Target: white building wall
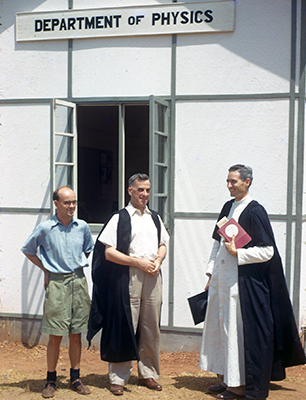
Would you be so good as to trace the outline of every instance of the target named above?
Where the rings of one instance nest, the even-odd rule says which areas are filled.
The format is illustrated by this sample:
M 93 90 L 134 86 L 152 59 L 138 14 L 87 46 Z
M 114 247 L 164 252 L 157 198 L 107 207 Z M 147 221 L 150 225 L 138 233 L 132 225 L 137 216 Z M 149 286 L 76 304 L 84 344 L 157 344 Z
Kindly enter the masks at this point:
M 289 100 L 242 100 L 232 101 L 181 101 L 177 103 L 176 113 L 175 192 L 175 212 L 219 212 L 224 202 L 229 198 L 225 180 L 228 166 L 239 162 L 251 165 L 254 171 L 254 182 L 250 190 L 251 196 L 261 202 L 270 214 L 286 214 L 287 198 L 288 137 L 289 127 Z M 275 13 L 275 3 L 264 1 L 236 1 L 236 23 L 235 32 L 204 35 L 179 35 L 177 53 L 177 95 L 195 94 L 204 95 L 277 93 L 288 92 L 290 83 L 291 11 L 291 1 L 280 1 Z M 174 318 L 175 324 L 181 322 L 183 326 L 190 326 L 191 318 L 186 314 L 185 320 L 181 318 L 182 309 L 186 308 L 185 298 L 202 290 L 206 282 L 206 277 L 202 275 L 205 270 L 209 256 L 213 226 L 210 221 L 178 220 L 175 224 L 175 304 Z M 272 224 L 280 253 L 284 263 L 286 254 L 286 223 L 273 221 Z M 304 277 L 301 288 L 301 297 L 302 317 L 306 320 L 306 297 L 303 289 L 306 281 Z M 187 268 L 190 275 L 187 285 L 182 285 L 187 276 Z M 195 226 L 195 235 L 190 231 Z M 188 260 L 186 268 L 186 254 L 188 254 Z M 294 258 L 294 245 L 291 254 Z
M 29 104 L 15 105 L 1 105 L 0 110 L 0 140 L 1 144 L 0 149 L 0 185 L 1 189 L 0 200 L 0 207 L 44 208 L 50 207 L 49 191 L 50 179 L 50 106 L 43 104 L 37 105 Z
M 20 250 L 26 239 L 37 224 L 48 219 L 49 215 L 31 215 L 12 213 L 0 215 L 0 228 L 2 238 L 5 237 L 1 244 L 1 261 L 0 268 L 1 274 L 0 289 L 0 312 L 11 314 L 24 314 L 41 315 L 44 296 L 44 291 L 43 287 L 44 283 L 43 274 L 39 269 L 27 260 Z
M 286 214 L 288 131 L 289 100 L 239 100 L 237 101 L 200 101 L 178 102 L 176 110 L 176 149 L 175 158 L 176 162 L 175 179 L 175 212 L 219 212 L 222 205 L 228 197 L 228 191 L 226 186 L 227 168 L 236 163 L 244 163 L 251 166 L 254 171 L 254 182 L 250 189 L 251 195 L 264 205 L 270 214 Z M 277 179 L 270 179 L 275 171 L 277 171 Z
M 0 98 L 6 99 L 11 98 L 33 98 L 56 97 L 66 97 L 67 93 L 67 41 L 37 42 L 17 43 L 15 37 L 15 13 L 25 11 L 33 11 L 58 10 L 65 9 L 66 1 L 55 0 L 26 2 L 21 2 L 17 0 L 11 0 L 0 2 L 1 28 L 1 57 L 0 61 L 1 77 Z
M 135 37 L 99 39 L 84 40 L 74 41 L 73 70 L 73 97 L 132 96 L 169 95 L 170 91 L 171 57 L 171 37 L 168 35 L 161 37 Z
M 1 123 L 0 130 L 0 185 L 1 189 L 0 202 L 0 207 L 25 208 L 49 208 L 50 202 L 50 105 L 28 105 L 0 105 L 0 119 Z M 49 214 L 38 214 L 28 215 L 24 213 L 0 213 L 0 234 L 1 238 L 0 251 L 0 312 L 9 313 L 41 314 L 42 308 L 43 275 L 38 269 L 26 260 L 20 249 L 36 225 L 49 217 Z
M 174 286 L 175 290 L 174 299 L 175 297 L 174 320 L 174 326 L 188 327 L 193 326 L 193 321 L 189 309 L 187 298 L 203 291 L 208 279 L 205 273 L 209 259 L 210 253 L 213 243 L 212 234 L 215 224 L 215 220 L 191 220 L 179 219 L 176 221 L 175 236 L 177 239 L 177 243 L 175 255 L 175 282 Z M 286 242 L 286 226 L 285 222 L 272 223 L 272 227 L 277 240 L 278 249 L 281 254 L 285 254 Z M 203 323 L 196 326 L 202 327 Z
M 280 92 L 289 92 L 290 64 L 291 26 L 291 1 L 281 0 L 277 2 L 277 9 L 275 2 L 263 0 L 237 0 L 236 5 L 235 32 L 198 35 L 194 34 L 178 36 L 177 63 L 177 94 L 233 94 Z
M 73 97 L 132 96 L 169 95 L 170 91 L 171 57 L 171 35 L 146 37 L 136 37 L 78 40 L 74 41 L 73 74 Z M 129 6 L 162 4 L 170 1 L 150 0 L 136 0 L 115 1 L 103 1 L 103 7 Z M 101 1 L 95 0 L 75 0 L 74 9 L 79 9 L 101 7 Z
M 175 212 L 212 212 L 219 213 L 224 203 L 230 198 L 226 185 L 227 169 L 235 163 L 245 163 L 253 167 L 254 180 L 250 190 L 251 196 L 265 206 L 270 214 L 286 214 L 286 197 L 288 134 L 288 100 L 281 101 L 197 102 L 180 102 L 177 106 L 177 118 L 175 188 Z M 175 225 L 175 303 L 175 314 L 174 321 L 189 325 L 190 321 L 189 315 L 182 319 L 182 308 L 186 307 L 186 298 L 202 290 L 205 286 L 207 280 L 205 273 L 213 241 L 211 237 L 215 221 L 183 220 L 177 219 Z M 276 239 L 283 261 L 285 261 L 285 223 L 273 224 Z M 186 276 L 190 276 L 189 284 L 185 286 Z
M 254 182 L 251 188 L 251 195 L 265 206 L 270 214 L 286 214 L 289 99 L 244 100 L 226 101 L 178 101 L 176 108 L 175 153 L 175 212 L 219 212 L 223 203 L 229 198 L 225 183 L 228 166 L 241 161 L 254 168 Z M 203 95 L 274 93 L 288 92 L 290 78 L 291 0 L 272 1 L 262 0 L 236 0 L 236 27 L 233 33 L 177 35 L 176 95 L 198 94 Z M 73 40 L 72 89 L 74 97 L 88 97 L 169 95 L 171 86 L 171 50 L 172 36 Z M 50 106 L 46 104 L 0 104 L 0 207 L 50 208 L 49 190 L 50 180 Z M 21 2 L 17 0 L 0 2 L 1 28 L 0 34 L 1 52 L 0 66 L 1 78 L 0 99 L 49 98 L 66 98 L 68 88 L 68 40 L 15 43 L 15 13 L 23 11 L 41 11 L 67 9 L 68 1 L 56 0 Z M 42 314 L 43 280 L 42 273 L 24 258 L 20 250 L 25 240 L 38 223 L 48 218 L 47 214 L 9 214 L 0 215 L 0 258 L 0 312 L 14 314 Z M 215 221 L 208 219 L 175 219 L 174 291 L 174 326 L 193 327 L 186 297 L 202 290 L 206 282 L 205 270 L 212 242 L 211 235 Z M 74 0 L 74 8 L 107 7 L 169 3 L 169 1 L 145 0 Z M 283 261 L 286 248 L 286 227 L 284 222 L 273 222 L 276 239 Z M 306 316 L 305 238 L 303 240 L 301 298 L 302 317 Z M 164 301 L 162 324 L 168 325 L 168 267 L 167 262 L 164 266 Z M 86 272 L 90 285 L 90 271 L 89 267 Z
M 175 240 L 174 275 L 174 326 L 189 327 L 194 326 L 188 303 L 187 298 L 203 291 L 207 282 L 207 278 L 205 274 L 208 258 L 211 249 L 212 243 L 211 235 L 214 228 L 215 220 L 187 219 L 177 219 L 175 225 Z M 201 328 L 203 323 L 196 326 Z

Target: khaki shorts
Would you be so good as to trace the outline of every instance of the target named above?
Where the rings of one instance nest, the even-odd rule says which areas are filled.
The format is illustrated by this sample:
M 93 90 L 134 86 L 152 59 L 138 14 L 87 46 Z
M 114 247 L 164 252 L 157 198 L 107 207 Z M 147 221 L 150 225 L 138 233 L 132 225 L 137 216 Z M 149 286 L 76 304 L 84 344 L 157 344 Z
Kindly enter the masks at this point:
M 88 319 L 89 315 L 91 302 L 88 291 L 87 281 L 82 268 L 81 268 L 70 274 L 60 274 L 50 273 L 50 279 L 45 294 L 44 311 L 42 323 L 41 332 L 58 336 L 67 336 L 70 334 L 77 334 L 87 330 Z

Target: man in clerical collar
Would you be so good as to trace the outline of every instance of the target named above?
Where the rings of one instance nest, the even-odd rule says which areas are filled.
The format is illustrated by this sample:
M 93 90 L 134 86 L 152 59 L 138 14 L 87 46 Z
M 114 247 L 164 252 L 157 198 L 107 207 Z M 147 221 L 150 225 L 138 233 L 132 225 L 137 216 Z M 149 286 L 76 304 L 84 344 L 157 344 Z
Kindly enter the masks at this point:
M 204 326 L 199 366 L 204 370 L 216 373 L 221 377 L 220 385 L 209 386 L 209 392 L 217 395 L 217 399 L 231 399 L 244 398 L 260 400 L 268 397 L 270 380 L 280 380 L 285 378 L 285 367 L 305 363 L 305 356 L 299 338 L 285 281 L 281 259 L 276 246 L 272 229 L 266 210 L 248 194 L 253 179 L 252 168 L 241 164 L 236 164 L 229 168 L 227 179 L 227 186 L 233 200 L 226 202 L 220 213 L 218 221 L 225 217 L 229 220 L 233 217 L 250 236 L 251 240 L 242 248 L 236 248 L 234 235 L 229 242 L 225 242 L 218 233 L 218 225 L 213 232 L 214 242 L 206 273 L 209 278 L 208 285 L 208 304 Z

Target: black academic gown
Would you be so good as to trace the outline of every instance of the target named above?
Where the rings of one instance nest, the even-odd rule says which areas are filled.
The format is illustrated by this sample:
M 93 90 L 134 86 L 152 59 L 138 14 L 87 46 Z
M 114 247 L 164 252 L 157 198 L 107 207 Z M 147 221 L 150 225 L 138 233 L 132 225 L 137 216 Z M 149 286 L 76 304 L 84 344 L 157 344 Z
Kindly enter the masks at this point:
M 122 362 L 139 359 L 137 343 L 137 335 L 134 334 L 130 305 L 129 286 L 129 267 L 110 262 L 105 259 L 105 245 L 98 240 L 103 230 L 111 218 L 113 214 L 107 220 L 96 241 L 93 255 L 92 270 L 93 289 L 92 296 L 92 302 L 89 319 L 87 337 L 90 346 L 92 338 L 102 329 L 101 342 L 100 347 L 101 359 L 110 362 Z M 125 208 L 118 211 L 119 219 L 117 229 L 117 250 L 125 254 L 129 254 L 129 250 L 131 234 L 131 223 L 130 216 Z M 160 243 L 161 228 L 158 214 L 150 209 L 152 218 L 157 229 L 158 241 Z
M 285 280 L 281 259 L 276 246 L 272 229 L 266 210 L 258 202 L 253 200 L 244 210 L 241 214 L 238 222 L 253 239 L 244 247 L 265 246 L 274 246 L 274 254 L 272 259 L 266 262 L 238 266 L 239 291 L 243 323 L 244 335 L 245 368 L 246 378 L 246 398 L 255 399 L 264 399 L 268 397 L 270 380 L 281 380 L 285 378 L 285 367 L 306 363 L 305 355 L 299 337 Z M 225 204 L 219 216 L 218 220 L 228 215 L 234 200 L 231 200 Z M 213 239 L 220 240 L 216 227 L 213 234 Z

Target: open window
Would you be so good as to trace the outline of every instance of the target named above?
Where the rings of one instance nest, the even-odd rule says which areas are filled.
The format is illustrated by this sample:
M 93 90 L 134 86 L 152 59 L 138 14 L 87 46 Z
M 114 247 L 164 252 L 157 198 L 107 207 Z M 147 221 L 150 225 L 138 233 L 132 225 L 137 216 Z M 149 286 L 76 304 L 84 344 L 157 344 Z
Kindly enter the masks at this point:
M 75 191 L 77 197 L 77 140 L 76 117 L 76 104 L 69 102 L 56 99 L 53 102 L 52 125 L 52 158 L 53 162 L 51 174 L 51 195 L 56 188 L 63 186 L 70 186 Z M 53 201 L 51 201 L 51 211 L 53 216 L 55 208 Z
M 152 185 L 152 188 L 150 196 L 150 207 L 158 212 L 162 218 L 167 227 L 169 223 L 168 200 L 168 194 L 169 158 L 170 145 L 169 140 L 170 112 L 169 103 L 161 99 L 151 96 L 150 99 L 150 177 Z
M 167 102 L 151 96 L 147 103 L 88 103 L 75 105 L 67 102 L 55 100 L 53 121 L 54 133 L 53 146 L 54 150 L 53 183 L 53 188 L 68 184 L 74 189 L 80 202 L 78 209 L 78 217 L 85 220 L 89 223 L 101 225 L 111 213 L 125 206 L 129 199 L 127 191 L 127 182 L 129 177 L 137 172 L 149 174 L 152 186 L 149 206 L 160 214 L 166 225 L 168 221 L 168 193 L 169 107 Z

